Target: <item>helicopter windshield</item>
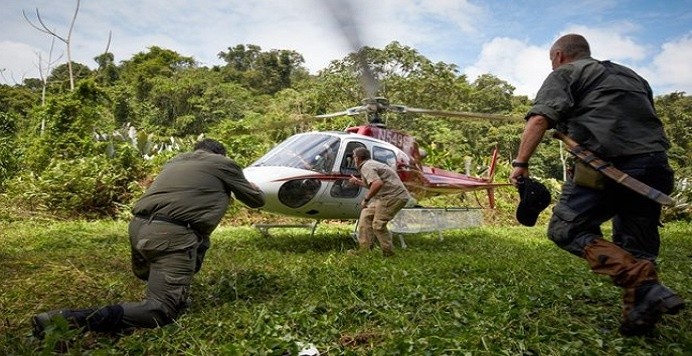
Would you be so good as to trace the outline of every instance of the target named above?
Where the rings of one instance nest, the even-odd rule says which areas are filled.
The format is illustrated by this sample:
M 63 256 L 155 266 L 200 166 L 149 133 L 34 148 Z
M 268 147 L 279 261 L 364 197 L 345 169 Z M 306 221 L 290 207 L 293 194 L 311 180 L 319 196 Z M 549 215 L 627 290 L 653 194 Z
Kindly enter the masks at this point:
M 305 169 L 321 172 L 328 172 L 332 171 L 339 148 L 340 144 L 340 139 L 330 135 L 315 133 L 313 134 L 305 134 L 292 137 L 277 146 L 251 165 L 252 166 L 278 166 Z

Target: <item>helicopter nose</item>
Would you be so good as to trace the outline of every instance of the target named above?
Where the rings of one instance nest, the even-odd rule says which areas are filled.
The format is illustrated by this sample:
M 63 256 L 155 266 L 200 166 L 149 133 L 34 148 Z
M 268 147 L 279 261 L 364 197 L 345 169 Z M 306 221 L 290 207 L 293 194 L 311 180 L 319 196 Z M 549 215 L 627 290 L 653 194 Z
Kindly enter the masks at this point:
M 256 185 L 266 194 L 275 193 L 276 189 L 278 189 L 275 182 L 272 181 L 277 177 L 270 173 L 266 168 L 262 167 L 250 167 L 243 169 L 243 173 L 247 181 L 248 181 Z
M 256 167 L 249 167 L 245 169 L 244 168 L 243 173 L 246 179 L 250 182 L 255 184 L 259 187 L 264 191 L 266 190 L 266 184 L 271 181 L 272 176 L 268 174 L 261 169 L 257 169 Z

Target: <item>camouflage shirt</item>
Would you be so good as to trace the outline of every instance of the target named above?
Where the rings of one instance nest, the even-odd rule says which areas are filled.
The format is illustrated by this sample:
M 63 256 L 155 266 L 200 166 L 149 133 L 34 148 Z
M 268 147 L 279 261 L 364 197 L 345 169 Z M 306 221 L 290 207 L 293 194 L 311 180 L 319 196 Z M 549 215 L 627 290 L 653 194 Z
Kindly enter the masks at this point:
M 665 135 L 662 123 L 657 116 L 654 108 L 652 91 L 647 81 L 628 68 L 608 61 L 601 62 L 591 58 L 574 61 L 556 68 L 546 79 L 542 85 L 526 118 L 536 114 L 542 115 L 550 119 L 553 127 L 567 134 L 584 147 L 605 158 L 611 158 L 644 153 L 665 151 L 671 146 Z

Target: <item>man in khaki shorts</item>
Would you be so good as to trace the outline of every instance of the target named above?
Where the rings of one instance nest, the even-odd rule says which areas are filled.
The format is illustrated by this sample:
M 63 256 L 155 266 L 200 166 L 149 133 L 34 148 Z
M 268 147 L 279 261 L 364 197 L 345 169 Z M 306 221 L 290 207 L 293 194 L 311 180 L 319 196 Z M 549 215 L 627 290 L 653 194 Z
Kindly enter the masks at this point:
M 361 147 L 353 150 L 353 156 L 361 178 L 351 177 L 350 183 L 366 187 L 368 191 L 364 199 L 361 203 L 362 208 L 359 219 L 358 239 L 360 251 L 368 250 L 373 247 L 373 235 L 377 237 L 384 256 L 393 256 L 392 236 L 386 225 L 406 204 L 410 198 L 409 193 L 395 170 L 386 164 L 371 159 L 370 151 Z

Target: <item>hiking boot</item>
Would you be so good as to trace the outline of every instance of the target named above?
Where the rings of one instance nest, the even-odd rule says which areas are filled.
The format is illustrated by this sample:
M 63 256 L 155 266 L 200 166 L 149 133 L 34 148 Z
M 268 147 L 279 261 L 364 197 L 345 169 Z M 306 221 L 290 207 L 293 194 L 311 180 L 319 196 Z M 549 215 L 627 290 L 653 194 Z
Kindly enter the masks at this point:
M 84 333 L 85 331 L 104 332 L 117 332 L 122 330 L 126 327 L 122 322 L 124 311 L 122 305 L 110 305 L 101 308 L 69 309 L 56 310 L 38 314 L 32 317 L 33 333 L 36 337 L 41 338 L 45 336 L 45 329 L 59 316 L 65 319 L 69 329 L 81 329 Z
M 636 336 L 650 334 L 654 329 L 655 325 L 660 319 L 663 314 L 667 314 L 674 315 L 684 308 L 685 303 L 683 299 L 670 289 L 659 283 L 654 283 L 641 286 L 636 289 L 634 294 L 635 300 L 634 305 L 623 319 L 620 328 L 620 333 L 625 336 Z

